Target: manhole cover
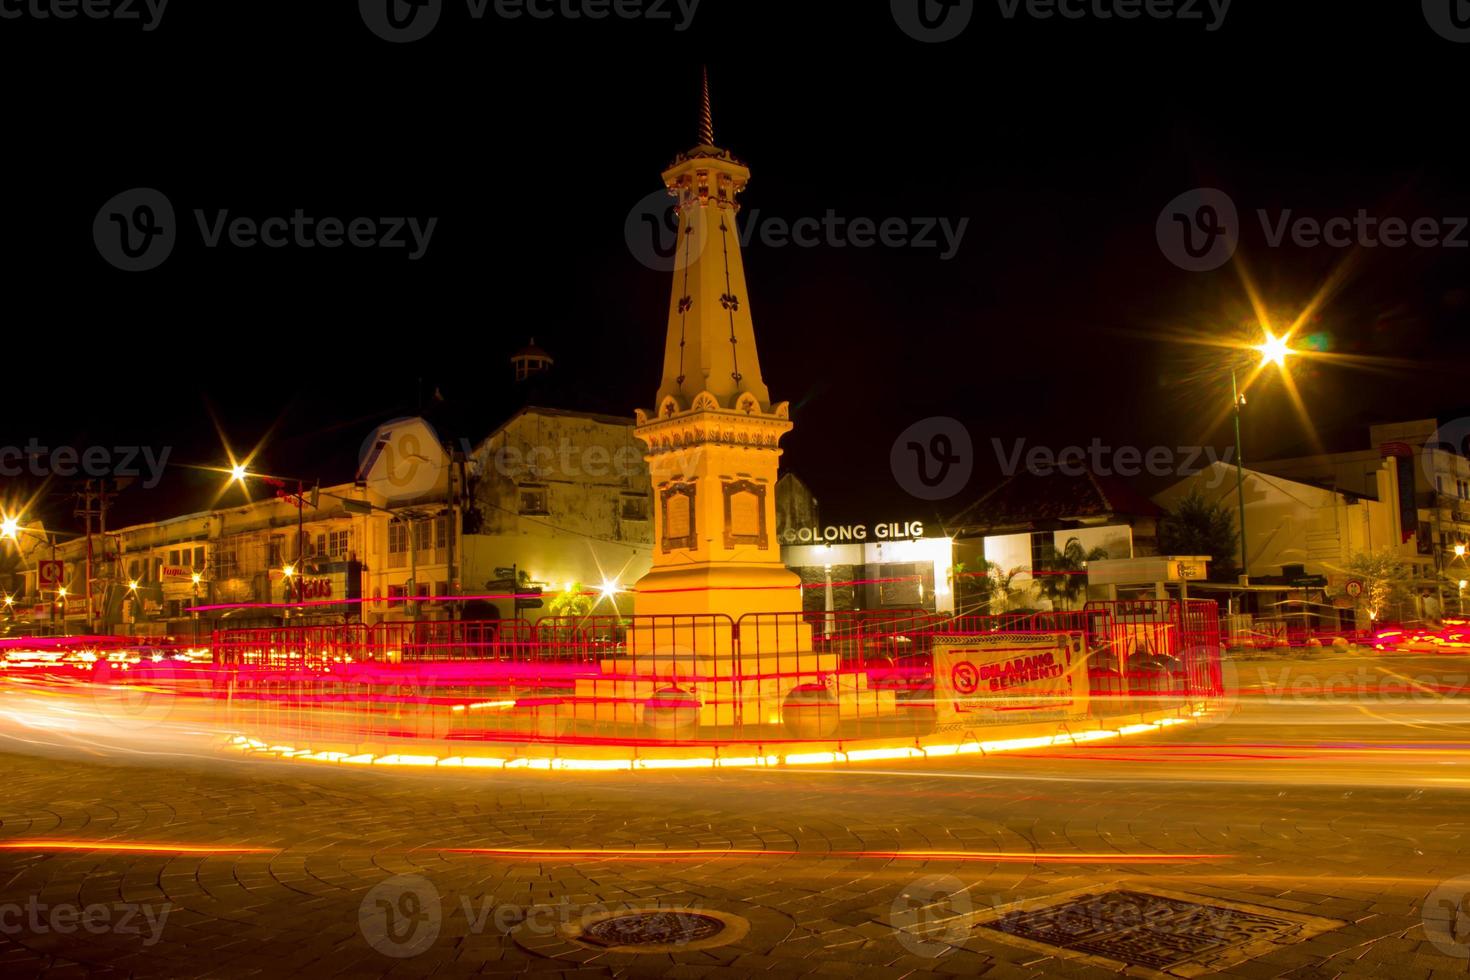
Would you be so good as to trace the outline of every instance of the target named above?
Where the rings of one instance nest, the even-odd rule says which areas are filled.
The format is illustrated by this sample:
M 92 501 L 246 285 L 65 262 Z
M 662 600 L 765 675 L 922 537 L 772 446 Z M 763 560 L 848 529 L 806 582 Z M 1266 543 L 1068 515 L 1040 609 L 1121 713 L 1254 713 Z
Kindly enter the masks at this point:
M 585 928 L 580 937 L 582 941 L 606 947 L 618 946 L 681 945 L 713 938 L 725 929 L 725 923 L 714 917 L 696 913 L 666 912 L 626 914 L 596 922 Z
M 999 909 L 980 917 L 976 923 L 988 937 L 1053 955 L 1083 960 L 1112 969 L 1135 968 L 1154 976 L 1191 976 L 1221 969 L 1344 925 L 1341 921 L 1220 899 L 1133 886 L 1122 888 L 1073 892 Z
M 628 953 L 659 953 L 707 949 L 736 942 L 749 934 L 749 922 L 741 917 L 717 911 L 673 908 L 613 911 L 589 921 L 568 924 L 563 931 L 567 938 L 583 946 Z

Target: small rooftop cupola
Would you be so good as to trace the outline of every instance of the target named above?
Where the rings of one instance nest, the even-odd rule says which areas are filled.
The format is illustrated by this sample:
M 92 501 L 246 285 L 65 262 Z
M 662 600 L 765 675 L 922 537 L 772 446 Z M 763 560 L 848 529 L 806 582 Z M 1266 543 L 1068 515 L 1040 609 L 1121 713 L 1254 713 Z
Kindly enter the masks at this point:
M 530 377 L 544 372 L 552 367 L 554 360 L 546 351 L 537 346 L 533 336 L 528 344 L 511 357 L 515 381 L 520 382 Z

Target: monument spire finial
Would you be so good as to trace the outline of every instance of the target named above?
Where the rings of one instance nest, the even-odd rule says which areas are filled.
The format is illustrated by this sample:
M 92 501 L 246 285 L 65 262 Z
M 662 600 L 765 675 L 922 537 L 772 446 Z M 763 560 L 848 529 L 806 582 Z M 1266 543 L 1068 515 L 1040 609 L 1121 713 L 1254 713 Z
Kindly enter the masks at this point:
M 701 111 L 699 136 L 702 145 L 714 146 L 714 139 L 708 70 L 706 65 L 703 69 L 702 103 Z

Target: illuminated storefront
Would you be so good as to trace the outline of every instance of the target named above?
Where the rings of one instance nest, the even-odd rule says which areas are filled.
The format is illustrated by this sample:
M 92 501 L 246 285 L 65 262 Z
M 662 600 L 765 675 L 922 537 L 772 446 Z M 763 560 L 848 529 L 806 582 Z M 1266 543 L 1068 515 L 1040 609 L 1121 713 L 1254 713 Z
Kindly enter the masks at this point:
M 802 525 L 780 529 L 783 561 L 802 578 L 804 610 L 836 612 L 882 609 L 914 609 L 940 613 L 953 613 L 952 540 L 940 532 L 929 530 L 919 521 L 891 521 L 871 524 L 827 525 Z

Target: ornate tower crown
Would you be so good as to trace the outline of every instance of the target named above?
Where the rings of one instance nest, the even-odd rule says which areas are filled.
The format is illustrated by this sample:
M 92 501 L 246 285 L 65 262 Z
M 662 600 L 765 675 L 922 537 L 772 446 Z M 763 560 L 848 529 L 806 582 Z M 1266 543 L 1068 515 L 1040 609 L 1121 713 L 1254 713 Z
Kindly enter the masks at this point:
M 697 145 L 678 156 L 662 176 L 669 193 L 677 199 L 675 209 L 679 223 L 662 377 L 655 404 L 655 417 L 667 417 L 701 407 L 785 417 L 785 405 L 773 406 L 761 373 L 736 217 L 739 209 L 737 198 L 749 182 L 749 168 L 715 143 L 707 70 L 704 75 Z

